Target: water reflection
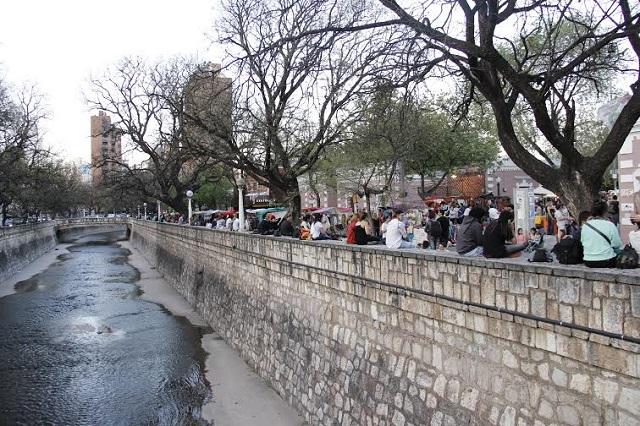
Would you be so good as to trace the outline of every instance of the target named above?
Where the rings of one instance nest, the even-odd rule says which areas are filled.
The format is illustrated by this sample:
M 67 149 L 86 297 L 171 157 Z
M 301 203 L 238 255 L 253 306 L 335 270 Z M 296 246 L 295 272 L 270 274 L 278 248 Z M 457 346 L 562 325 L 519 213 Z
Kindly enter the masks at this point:
M 0 424 L 204 424 L 200 417 L 200 409 L 209 393 L 203 374 L 204 354 L 200 345 L 201 332 L 183 318 L 173 316 L 161 306 L 139 299 L 140 289 L 134 284 L 139 278 L 139 272 L 127 263 L 128 251 L 119 247 L 115 241 L 124 235 L 120 233 L 107 233 L 81 238 L 46 271 L 16 285 L 17 293 L 0 299 Z

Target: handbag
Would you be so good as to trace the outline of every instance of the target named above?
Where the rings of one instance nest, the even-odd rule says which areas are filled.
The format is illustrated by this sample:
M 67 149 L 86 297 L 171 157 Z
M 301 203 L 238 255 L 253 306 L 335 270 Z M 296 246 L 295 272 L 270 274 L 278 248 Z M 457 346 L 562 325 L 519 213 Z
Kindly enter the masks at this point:
M 638 260 L 639 258 L 637 253 L 628 243 L 623 250 L 618 254 L 616 256 L 616 267 L 620 269 L 633 269 L 638 267 Z M 611 245 L 611 241 L 606 235 L 596 228 L 587 222 L 583 223 L 593 230 L 606 240 L 609 245 Z

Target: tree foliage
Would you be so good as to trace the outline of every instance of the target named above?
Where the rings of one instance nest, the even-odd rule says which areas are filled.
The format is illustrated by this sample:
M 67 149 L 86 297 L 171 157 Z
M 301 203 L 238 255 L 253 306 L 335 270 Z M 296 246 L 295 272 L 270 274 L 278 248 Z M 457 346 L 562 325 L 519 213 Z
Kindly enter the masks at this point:
M 322 29 L 311 29 L 308 33 L 356 33 L 376 27 L 379 32 L 389 34 L 385 47 L 390 59 L 404 75 L 382 68 L 380 72 L 398 85 L 421 80 L 428 71 L 461 79 L 470 85 L 467 106 L 473 98 L 489 103 L 493 112 L 501 145 L 514 162 L 535 179 L 564 198 L 573 212 L 585 209 L 599 191 L 605 171 L 617 154 L 640 114 L 640 4 L 626 0 L 594 0 L 586 4 L 580 0 L 468 1 L 425 0 L 403 3 L 392 0 L 371 0 L 344 7 L 331 16 L 331 22 Z M 633 78 L 630 97 L 600 146 L 592 155 L 583 154 L 576 146 L 576 122 L 583 95 L 607 90 L 607 81 L 622 76 Z M 534 149 L 538 140 L 523 141 L 516 129 L 515 118 L 520 112 L 526 114 L 544 139 L 560 157 L 558 164 L 550 161 L 544 149 Z M 316 0 L 322 4 L 344 5 L 336 0 Z M 360 12 L 363 8 L 373 11 L 363 16 Z

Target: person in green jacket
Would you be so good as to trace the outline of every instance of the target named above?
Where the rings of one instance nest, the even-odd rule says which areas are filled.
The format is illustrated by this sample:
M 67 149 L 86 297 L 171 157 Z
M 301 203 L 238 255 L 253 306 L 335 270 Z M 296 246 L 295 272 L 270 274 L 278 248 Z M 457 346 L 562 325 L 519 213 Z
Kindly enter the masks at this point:
M 621 250 L 622 243 L 617 228 L 614 224 L 605 217 L 608 206 L 604 201 L 596 201 L 591 210 L 591 218 L 583 223 L 581 230 L 581 240 L 583 247 L 585 265 L 592 268 L 611 268 L 615 267 L 617 253 Z

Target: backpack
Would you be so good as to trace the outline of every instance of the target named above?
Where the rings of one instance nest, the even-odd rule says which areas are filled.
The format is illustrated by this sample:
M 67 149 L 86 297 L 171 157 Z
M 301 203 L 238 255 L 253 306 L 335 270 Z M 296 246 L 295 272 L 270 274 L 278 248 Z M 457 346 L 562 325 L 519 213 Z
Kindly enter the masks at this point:
M 442 233 L 442 228 L 440 223 L 436 220 L 429 220 L 429 235 L 435 237 L 439 237 Z
M 529 260 L 529 262 L 553 262 L 553 260 L 552 256 L 548 253 L 546 249 L 542 248 L 537 248 L 534 252 L 532 257 Z
M 309 229 L 303 227 L 303 228 L 300 229 L 300 234 L 299 238 L 302 240 L 310 240 L 311 238 L 311 233 Z
M 543 227 L 544 225 L 544 217 L 541 215 L 536 215 L 534 218 L 534 227 L 538 229 Z
M 569 237 L 561 240 L 553 247 L 552 251 L 556 256 L 560 264 L 579 264 L 583 262 L 583 247 L 581 242 L 573 238 Z
M 629 244 L 627 244 L 618 255 L 616 259 L 616 267 L 620 269 L 633 269 L 638 267 L 639 261 L 639 256 L 635 249 Z

